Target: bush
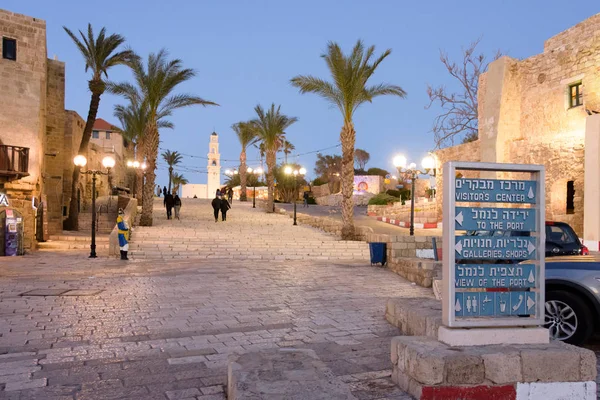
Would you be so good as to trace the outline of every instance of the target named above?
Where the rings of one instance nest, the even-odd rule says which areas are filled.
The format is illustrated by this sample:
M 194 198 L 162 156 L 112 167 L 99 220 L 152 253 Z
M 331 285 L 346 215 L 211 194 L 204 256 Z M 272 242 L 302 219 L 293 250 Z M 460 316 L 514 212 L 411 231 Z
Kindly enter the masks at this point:
M 327 181 L 322 178 L 318 177 L 319 178 L 314 179 L 312 183 L 313 186 L 320 186 L 328 183 L 327 182 Z
M 311 196 L 309 196 L 307 201 L 309 205 L 315 205 L 317 204 L 315 198 Z
M 372 167 L 374 168 L 369 168 L 367 171 L 367 175 L 378 175 L 384 177 L 389 174 L 389 172 L 380 168 L 378 168 Z
M 396 190 L 390 189 L 385 192 L 385 193 L 391 196 L 398 198 L 400 198 L 401 194 L 401 192 L 400 190 Z
M 368 204 L 371 205 L 387 205 L 392 203 L 399 200 L 397 199 L 399 198 L 391 196 L 386 193 L 382 193 L 377 195 L 376 195 L 369 200 Z

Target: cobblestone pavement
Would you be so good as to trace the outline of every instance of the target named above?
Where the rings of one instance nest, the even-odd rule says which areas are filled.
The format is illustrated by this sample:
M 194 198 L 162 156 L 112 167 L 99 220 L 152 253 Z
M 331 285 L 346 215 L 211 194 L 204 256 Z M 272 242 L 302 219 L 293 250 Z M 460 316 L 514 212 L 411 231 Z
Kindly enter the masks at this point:
M 256 260 L 249 259 L 141 260 L 126 262 L 104 259 L 88 260 L 84 251 L 57 252 L 45 251 L 28 256 L 10 259 L 0 265 L 0 399 L 224 399 L 227 355 L 269 348 L 286 347 L 311 348 L 341 380 L 347 383 L 357 399 L 409 399 L 390 380 L 390 338 L 399 332 L 384 320 L 385 299 L 397 296 L 429 296 L 431 291 L 413 285 L 387 270 L 368 265 L 368 261 Z M 245 241 L 238 230 L 224 228 L 228 223 L 196 224 L 199 236 L 220 226 L 223 232 L 230 232 L 229 241 Z M 228 219 L 243 218 L 258 232 L 263 231 L 259 219 L 249 216 L 252 210 L 237 213 L 235 204 Z M 287 217 L 271 215 L 269 228 L 276 237 L 280 224 L 290 225 Z M 206 212 L 206 203 L 186 204 L 185 218 L 196 212 Z M 157 229 L 180 221 L 161 221 L 162 211 L 157 217 Z M 315 238 L 329 236 L 313 230 Z

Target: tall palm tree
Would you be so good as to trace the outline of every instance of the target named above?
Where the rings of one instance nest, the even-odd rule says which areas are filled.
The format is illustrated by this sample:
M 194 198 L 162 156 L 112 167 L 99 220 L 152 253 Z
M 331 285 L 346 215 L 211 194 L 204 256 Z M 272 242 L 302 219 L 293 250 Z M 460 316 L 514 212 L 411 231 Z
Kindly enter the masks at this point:
M 240 167 L 239 171 L 241 188 L 240 197 L 240 201 L 247 201 L 247 195 L 246 191 L 247 181 L 247 164 L 246 166 L 247 156 L 246 151 L 248 146 L 252 145 L 257 141 L 256 134 L 252 126 L 249 122 L 239 122 L 231 126 L 233 131 L 236 133 L 241 146 L 240 161 Z
M 217 104 L 189 94 L 173 94 L 174 90 L 181 84 L 195 76 L 195 70 L 183 68 L 181 59 L 168 60 L 168 53 L 164 49 L 156 53 L 151 53 L 148 58 L 146 67 L 138 57 L 129 63 L 134 75 L 135 85 L 126 82 L 109 84 L 108 88 L 112 93 L 124 96 L 130 100 L 141 98 L 148 111 L 148 119 L 144 134 L 144 143 L 147 167 L 146 180 L 143 191 L 142 213 L 140 219 L 140 226 L 152 226 L 153 194 L 154 192 L 156 175 L 155 171 L 158 155 L 160 123 L 170 116 L 177 109 L 193 105 L 200 105 L 205 106 Z
M 101 96 L 107 87 L 102 78 L 102 74 L 106 77 L 109 69 L 114 66 L 126 64 L 136 57 L 132 50 L 118 51 L 120 46 L 125 42 L 125 38 L 117 34 L 106 35 L 106 29 L 102 28 L 96 38 L 90 23 L 88 25 L 87 36 L 80 30 L 81 40 L 68 28 L 62 27 L 73 41 L 79 50 L 85 61 L 85 71 L 91 70 L 92 76 L 88 82 L 88 86 L 91 92 L 91 99 L 86 123 L 80 144 L 78 154 L 84 154 L 87 150 L 96 118 Z M 65 223 L 66 229 L 78 230 L 78 206 L 76 193 L 79 181 L 80 168 L 75 166 L 73 171 L 72 180 L 71 197 L 69 207 L 69 216 Z
M 188 184 L 189 182 L 183 175 L 178 173 L 174 173 L 172 177 L 172 180 L 174 188 L 173 192 L 178 193 L 179 191 L 179 187 L 182 185 Z
M 168 164 L 169 176 L 168 192 L 171 193 L 171 185 L 173 176 L 173 168 L 180 163 L 183 157 L 180 153 L 176 151 L 172 152 L 169 150 L 167 150 L 161 154 L 166 163 Z
M 285 158 L 285 163 L 287 166 L 288 162 L 288 155 L 292 153 L 291 152 L 295 150 L 295 146 L 290 142 L 288 140 L 284 140 L 283 143 L 282 148 Z
M 356 133 L 354 129 L 353 116 L 358 107 L 364 103 L 371 102 L 375 97 L 385 95 L 393 95 L 403 98 L 407 94 L 401 87 L 385 83 L 367 86 L 367 82 L 381 62 L 392 52 L 389 48 L 374 60 L 375 46 L 371 46 L 365 49 L 363 42 L 358 40 L 350 55 L 345 55 L 338 44 L 334 42 L 328 42 L 326 53 L 322 55 L 331 74 L 333 83 L 316 77 L 303 75 L 297 76 L 291 79 L 291 84 L 299 89 L 301 93 L 316 93 L 340 109 L 343 117 L 343 125 L 340 135 L 340 139 L 342 146 L 342 177 L 341 181 L 342 197 L 342 211 L 343 221 L 342 236 L 345 240 L 354 238 L 353 206 L 354 152 Z
M 283 143 L 286 129 L 298 120 L 296 117 L 289 117 L 280 113 L 280 106 L 275 107 L 273 103 L 270 108 L 266 112 L 259 104 L 254 108 L 258 118 L 253 119 L 251 122 L 258 138 L 264 145 L 266 154 L 267 172 L 268 198 L 267 209 L 269 213 L 273 209 L 274 195 L 274 169 L 276 166 L 276 154 Z

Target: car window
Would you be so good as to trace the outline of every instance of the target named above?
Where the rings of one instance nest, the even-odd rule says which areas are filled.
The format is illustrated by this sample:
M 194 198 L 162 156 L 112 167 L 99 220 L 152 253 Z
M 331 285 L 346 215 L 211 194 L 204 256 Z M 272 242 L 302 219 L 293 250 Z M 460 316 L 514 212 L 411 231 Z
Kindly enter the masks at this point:
M 546 226 L 546 240 L 550 242 L 561 244 L 568 244 L 575 243 L 576 239 L 574 235 L 569 228 L 567 229 L 561 226 L 554 225 L 550 226 Z

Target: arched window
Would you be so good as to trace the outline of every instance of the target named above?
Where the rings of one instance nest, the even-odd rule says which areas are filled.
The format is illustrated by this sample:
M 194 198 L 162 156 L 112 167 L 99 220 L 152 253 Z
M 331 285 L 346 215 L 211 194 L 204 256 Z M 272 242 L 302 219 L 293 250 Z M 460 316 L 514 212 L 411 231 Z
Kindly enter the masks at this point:
M 216 160 L 213 160 L 212 165 L 215 166 L 217 165 Z

